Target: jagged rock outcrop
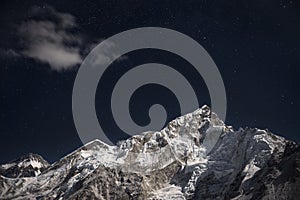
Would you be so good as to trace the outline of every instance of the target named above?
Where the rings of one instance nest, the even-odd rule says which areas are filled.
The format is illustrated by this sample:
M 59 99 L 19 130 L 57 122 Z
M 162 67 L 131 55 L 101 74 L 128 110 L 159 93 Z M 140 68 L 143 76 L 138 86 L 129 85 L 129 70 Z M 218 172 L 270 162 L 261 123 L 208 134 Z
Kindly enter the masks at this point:
M 23 156 L 16 160 L 14 160 L 6 164 L 0 165 L 0 175 L 9 178 L 31 177 L 39 175 L 42 172 L 49 167 L 49 163 L 43 159 L 40 155 L 30 153 L 30 154 Z

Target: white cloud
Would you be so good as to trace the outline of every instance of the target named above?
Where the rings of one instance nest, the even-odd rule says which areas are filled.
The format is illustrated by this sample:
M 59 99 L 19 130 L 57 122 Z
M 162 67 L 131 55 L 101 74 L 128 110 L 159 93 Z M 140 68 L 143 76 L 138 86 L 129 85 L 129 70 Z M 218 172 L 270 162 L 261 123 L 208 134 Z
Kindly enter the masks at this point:
M 121 56 L 118 54 L 117 54 L 115 50 L 116 46 L 117 45 L 112 42 L 108 41 L 98 40 L 98 42 L 94 42 L 89 45 L 86 49 L 86 52 L 89 52 L 97 46 L 100 42 L 105 42 L 101 45 L 103 45 L 103 48 L 99 51 L 98 51 L 96 56 L 95 56 L 91 62 L 93 62 L 93 65 L 100 66 L 106 65 L 107 64 L 115 60 L 118 62 L 119 61 L 127 59 L 128 57 L 123 55 Z
M 52 68 L 59 71 L 63 69 L 67 69 L 71 68 L 76 65 L 81 63 L 82 59 L 77 48 L 72 49 L 67 47 L 60 44 L 56 44 L 47 42 L 41 42 L 43 43 L 36 44 L 32 44 L 28 50 L 23 51 L 23 54 L 29 57 L 34 58 L 40 61 L 48 63 Z
M 41 20 L 30 20 L 22 23 L 18 30 L 19 35 L 22 39 L 22 43 L 24 44 L 23 49 L 21 52 L 24 56 L 32 58 L 44 63 L 48 63 L 51 67 L 53 69 L 58 71 L 72 68 L 73 67 L 82 62 L 82 57 L 80 54 L 80 46 L 82 42 L 81 36 L 70 33 L 71 28 L 76 28 L 75 18 L 71 15 L 66 13 L 62 13 L 58 12 L 51 7 L 47 7 L 46 11 L 48 16 L 52 16 L 52 20 L 47 19 Z M 42 14 L 36 8 L 33 12 L 35 15 Z
M 88 36 L 78 33 L 78 25 L 76 24 L 76 20 L 74 16 L 68 13 L 62 13 L 49 6 L 43 8 L 37 7 L 33 7 L 30 12 L 33 17 L 29 20 L 25 21 L 18 27 L 18 31 L 21 41 L 21 50 L 15 51 L 16 54 L 26 57 L 34 59 L 40 62 L 49 64 L 52 69 L 58 71 L 62 71 L 70 69 L 82 63 L 83 57 L 89 53 L 93 48 L 103 40 L 93 40 L 87 41 Z M 100 65 L 115 60 L 117 57 L 119 61 L 127 58 L 124 56 L 118 57 L 114 51 L 115 44 L 110 43 L 106 41 L 105 49 L 102 49 L 102 53 L 99 53 L 95 59 L 95 62 Z

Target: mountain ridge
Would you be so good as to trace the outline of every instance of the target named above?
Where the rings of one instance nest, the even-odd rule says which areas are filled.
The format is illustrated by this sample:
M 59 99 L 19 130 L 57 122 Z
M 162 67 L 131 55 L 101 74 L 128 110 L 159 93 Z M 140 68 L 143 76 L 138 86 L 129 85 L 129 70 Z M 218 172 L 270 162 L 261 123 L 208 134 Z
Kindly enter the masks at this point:
M 229 127 L 213 113 L 208 106 L 204 106 L 191 113 L 178 117 L 170 122 L 160 131 L 149 131 L 119 142 L 116 146 L 110 146 L 99 140 L 95 140 L 88 143 L 54 163 L 48 166 L 38 174 L 25 177 L 19 176 L 11 177 L 4 173 L 0 173 L 0 199 L 153 199 L 273 199 L 297 199 L 300 195 L 297 189 L 300 184 L 300 148 L 298 144 L 273 134 L 268 130 L 253 128 L 240 129 L 236 131 Z

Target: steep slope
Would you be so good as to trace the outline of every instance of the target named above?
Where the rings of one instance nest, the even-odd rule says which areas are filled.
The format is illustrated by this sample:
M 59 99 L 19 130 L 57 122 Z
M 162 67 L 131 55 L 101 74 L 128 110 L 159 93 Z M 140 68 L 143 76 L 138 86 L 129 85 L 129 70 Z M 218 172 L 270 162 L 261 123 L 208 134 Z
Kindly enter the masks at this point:
M 49 167 L 49 163 L 43 159 L 40 155 L 34 154 L 30 154 L 26 155 L 16 160 L 9 162 L 8 164 L 0 165 L 0 175 L 10 178 L 30 177 L 39 175 L 42 172 L 47 168 Z
M 300 195 L 298 188 L 300 183 L 300 148 L 295 143 L 273 134 L 266 130 L 252 129 L 248 128 L 235 131 L 230 127 L 225 125 L 206 105 L 192 113 L 177 118 L 169 123 L 165 128 L 158 132 L 147 132 L 119 142 L 117 146 L 110 146 L 98 140 L 93 141 L 63 158 L 50 166 L 45 164 L 40 172 L 26 177 L 21 169 L 16 171 L 13 176 L 1 172 L 0 181 L 0 199 L 153 199 L 271 199 L 298 199 Z M 11 163 L 0 167 L 8 169 Z

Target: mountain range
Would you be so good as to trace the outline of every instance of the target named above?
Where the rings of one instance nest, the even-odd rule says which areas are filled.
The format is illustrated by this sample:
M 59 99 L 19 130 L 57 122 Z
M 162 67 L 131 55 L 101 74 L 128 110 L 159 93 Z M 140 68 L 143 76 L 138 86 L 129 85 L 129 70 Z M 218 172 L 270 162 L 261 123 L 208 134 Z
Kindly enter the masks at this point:
M 300 145 L 274 134 L 269 131 L 255 128 L 242 128 L 235 130 L 230 126 L 226 125 L 208 106 L 204 106 L 191 113 L 178 117 L 170 122 L 160 131 L 149 131 L 119 142 L 114 146 L 107 145 L 98 139 L 90 142 L 54 163 L 50 164 L 37 154 L 29 154 L 8 163 L 0 165 L 0 199 L 40 200 L 45 199 L 61 200 L 70 199 L 118 199 L 122 200 L 131 199 L 165 200 L 204 199 L 240 199 L 244 200 L 271 199 L 300 199 Z

